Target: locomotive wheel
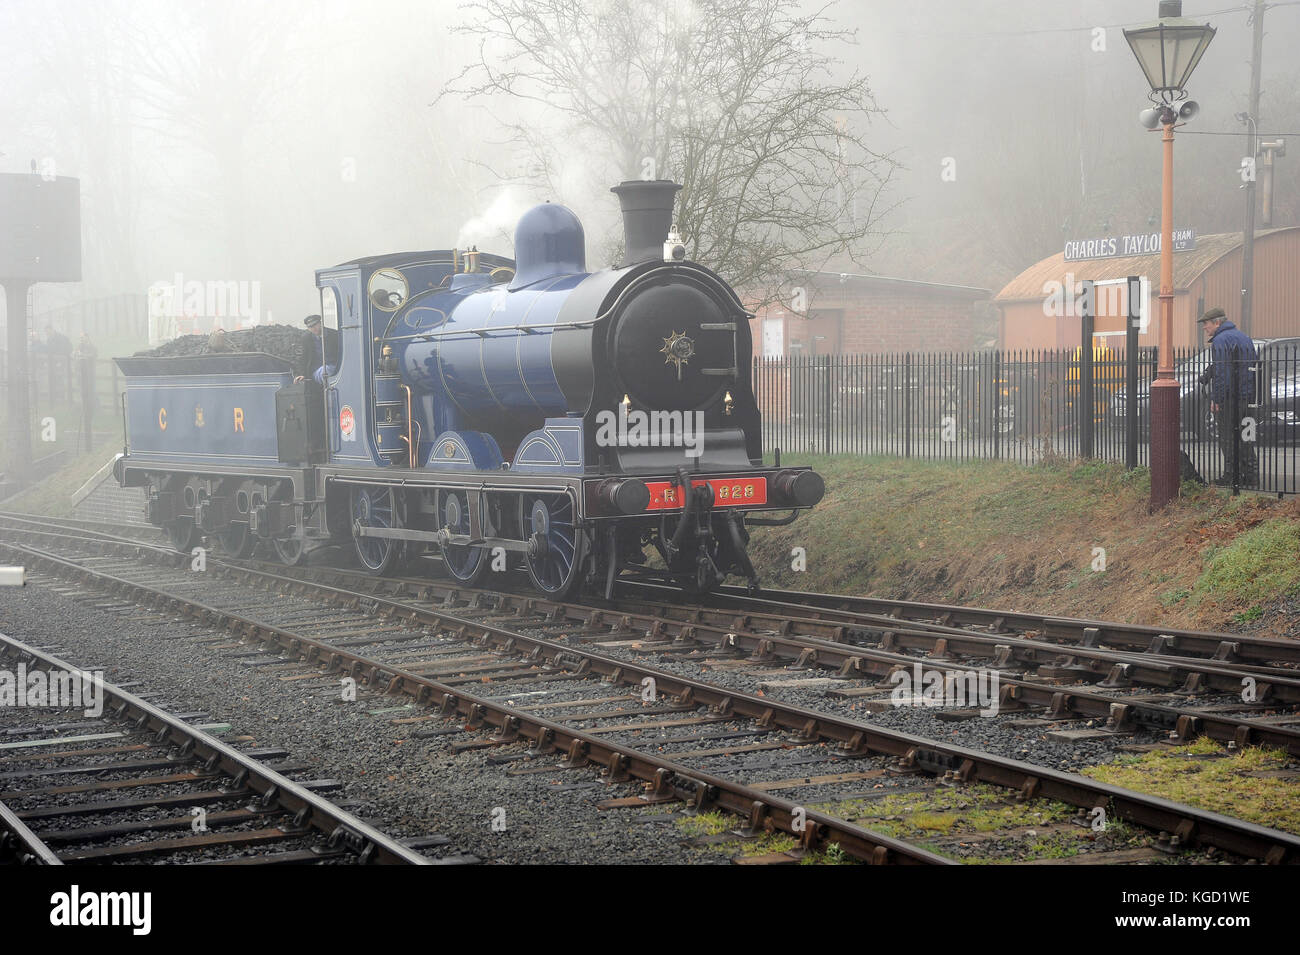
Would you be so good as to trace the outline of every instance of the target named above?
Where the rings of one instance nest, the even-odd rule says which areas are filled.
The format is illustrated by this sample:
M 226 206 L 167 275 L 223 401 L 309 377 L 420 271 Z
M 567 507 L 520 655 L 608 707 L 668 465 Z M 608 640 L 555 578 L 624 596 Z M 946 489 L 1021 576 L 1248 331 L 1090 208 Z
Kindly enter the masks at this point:
M 250 533 L 248 523 L 231 523 L 226 529 L 216 536 L 224 552 L 231 557 L 238 559 L 246 559 L 252 556 L 257 542 L 255 537 Z
M 251 481 L 241 481 L 235 480 L 224 480 L 220 486 L 220 491 L 234 507 L 233 519 L 227 527 L 215 536 L 225 554 L 237 559 L 246 559 L 252 556 L 256 548 L 257 538 L 250 532 L 248 520 L 255 492 Z
M 526 564 L 531 581 L 536 589 L 550 596 L 562 598 L 569 596 L 581 581 L 581 568 L 586 552 L 586 539 L 576 524 L 574 506 L 570 497 L 565 494 L 533 498 L 524 498 L 521 525 L 529 534 Z
M 173 547 L 179 552 L 189 555 L 195 547 L 201 543 L 202 535 L 191 517 L 181 517 L 169 523 L 164 528 Z M 187 495 L 187 479 L 182 475 L 171 475 L 163 479 L 160 489 L 182 495 Z M 191 498 L 189 504 L 194 503 Z
M 186 554 L 190 554 L 193 548 L 197 546 L 201 539 L 201 534 L 191 518 L 181 518 L 168 524 L 166 530 L 172 546 L 179 552 Z
M 364 488 L 353 488 L 351 513 L 354 521 L 364 527 L 394 528 L 402 526 L 398 503 L 392 488 L 384 487 Z M 390 538 L 354 536 L 354 542 L 358 559 L 367 572 L 374 575 L 384 575 L 391 572 L 404 549 L 402 541 Z
M 483 546 L 447 544 L 441 548 L 443 558 L 447 571 L 454 579 L 467 586 L 476 586 L 489 564 L 487 549 Z M 439 493 L 440 504 L 439 511 L 442 526 L 454 534 L 470 534 L 470 509 L 467 492 L 455 490 Z
M 278 562 L 286 566 L 296 566 L 302 562 L 306 550 L 305 541 L 297 532 L 298 527 L 293 526 L 289 527 L 289 536 L 271 539 L 272 548 Z M 273 499 L 278 502 L 292 503 L 292 491 L 282 487 L 274 492 Z M 260 495 L 256 495 L 254 503 L 260 503 Z
M 284 539 L 273 539 L 272 543 L 278 561 L 287 566 L 295 566 L 302 561 L 305 549 L 303 540 L 298 538 L 288 538 Z

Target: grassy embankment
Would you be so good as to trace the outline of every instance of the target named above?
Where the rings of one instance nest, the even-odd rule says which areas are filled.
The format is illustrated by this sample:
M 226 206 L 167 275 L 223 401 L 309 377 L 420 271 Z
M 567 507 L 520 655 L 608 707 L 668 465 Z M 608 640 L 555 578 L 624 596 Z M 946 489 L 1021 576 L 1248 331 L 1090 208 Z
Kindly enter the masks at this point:
M 119 445 L 105 445 L 91 452 L 73 453 L 64 467 L 16 495 L 0 503 L 0 509 L 59 517 L 71 517 L 72 509 L 71 496 L 121 449 Z
M 1144 468 L 1130 473 L 1113 464 L 1081 463 L 1031 467 L 995 462 L 960 464 L 880 458 L 804 458 L 826 477 L 828 490 L 824 503 L 787 528 L 755 529 L 751 550 L 765 585 L 988 606 L 1185 627 L 1220 628 L 1253 624 L 1271 633 L 1300 633 L 1289 611 L 1300 586 L 1300 503 L 1184 485 L 1182 498 L 1158 515 L 1147 514 L 1148 476 Z M 806 548 L 806 572 L 792 571 L 792 548 Z

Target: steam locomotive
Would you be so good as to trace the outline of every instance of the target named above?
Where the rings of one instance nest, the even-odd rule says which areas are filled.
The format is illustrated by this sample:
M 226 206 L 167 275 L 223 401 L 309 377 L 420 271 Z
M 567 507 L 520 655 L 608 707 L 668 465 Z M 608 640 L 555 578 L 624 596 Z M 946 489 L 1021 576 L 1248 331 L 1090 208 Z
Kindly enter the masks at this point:
M 685 248 L 670 230 L 676 183 L 632 180 L 613 188 L 622 206 L 626 254 L 619 267 L 587 272 L 583 226 L 570 209 L 550 203 L 531 208 L 517 225 L 514 260 L 470 249 L 397 253 L 359 259 L 316 272 L 324 324 L 338 332 L 341 357 L 320 382 L 295 380 L 290 363 L 265 353 L 121 358 L 127 448 L 114 469 L 119 484 L 146 489 L 148 518 L 186 553 L 208 535 L 234 556 L 247 557 L 264 541 L 286 565 L 300 562 L 309 542 L 351 542 L 361 565 L 374 574 L 392 573 L 428 552 L 439 554 L 449 575 L 469 586 L 522 564 L 538 592 L 565 597 L 584 587 L 610 595 L 619 576 L 667 580 L 693 592 L 708 592 L 732 574 L 758 585 L 747 547 L 750 526 L 789 523 L 823 497 L 824 481 L 809 468 L 763 466 L 760 416 L 750 383 L 751 316 L 720 276 L 685 258 Z

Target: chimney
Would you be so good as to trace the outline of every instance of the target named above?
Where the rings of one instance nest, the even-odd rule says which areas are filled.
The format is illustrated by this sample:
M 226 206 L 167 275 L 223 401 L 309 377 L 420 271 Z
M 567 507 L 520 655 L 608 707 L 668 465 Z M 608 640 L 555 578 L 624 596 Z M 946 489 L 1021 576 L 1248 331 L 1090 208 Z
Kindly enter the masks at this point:
M 675 194 L 682 186 L 668 180 L 632 180 L 623 182 L 611 189 L 619 198 L 624 222 L 625 250 L 622 267 L 646 261 L 662 261 L 664 243 L 671 227 Z

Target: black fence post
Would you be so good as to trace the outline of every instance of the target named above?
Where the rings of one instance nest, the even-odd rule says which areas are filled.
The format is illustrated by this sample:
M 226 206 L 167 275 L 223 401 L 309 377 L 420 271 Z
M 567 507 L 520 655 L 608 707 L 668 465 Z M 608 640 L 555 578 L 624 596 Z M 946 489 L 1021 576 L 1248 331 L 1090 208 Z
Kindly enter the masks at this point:
M 1240 395 L 1241 367 L 1244 357 L 1235 347 L 1229 354 L 1229 391 L 1225 398 L 1225 406 L 1221 406 L 1220 412 L 1228 412 L 1227 420 L 1232 426 L 1226 430 L 1222 427 L 1226 422 L 1220 421 L 1221 449 L 1227 441 L 1229 454 L 1226 456 L 1225 465 L 1231 468 L 1231 478 L 1232 492 L 1235 497 L 1240 493 L 1241 476 L 1240 471 L 1241 426 Z
M 824 422 L 824 453 L 828 455 L 832 454 L 833 430 L 832 412 L 833 404 L 832 396 L 833 392 L 832 378 L 833 364 L 833 356 L 826 355 L 822 363 L 822 369 L 824 384 L 823 388 Z
M 1095 282 L 1087 279 L 1083 284 L 1083 306 L 1081 318 L 1081 335 L 1077 407 L 1080 438 L 1080 456 L 1087 460 L 1095 456 L 1094 354 L 1092 342 L 1095 325 Z
M 911 455 L 912 415 L 912 408 L 913 404 L 912 397 L 913 386 L 912 377 L 912 352 L 906 352 L 904 360 L 903 389 L 903 403 L 904 457 L 909 459 Z
M 992 386 L 990 390 L 990 420 L 993 437 L 994 452 L 993 456 L 996 460 L 1001 458 L 1001 429 L 999 425 L 999 415 L 1003 382 L 1002 354 L 999 350 L 993 354 L 993 363 Z

